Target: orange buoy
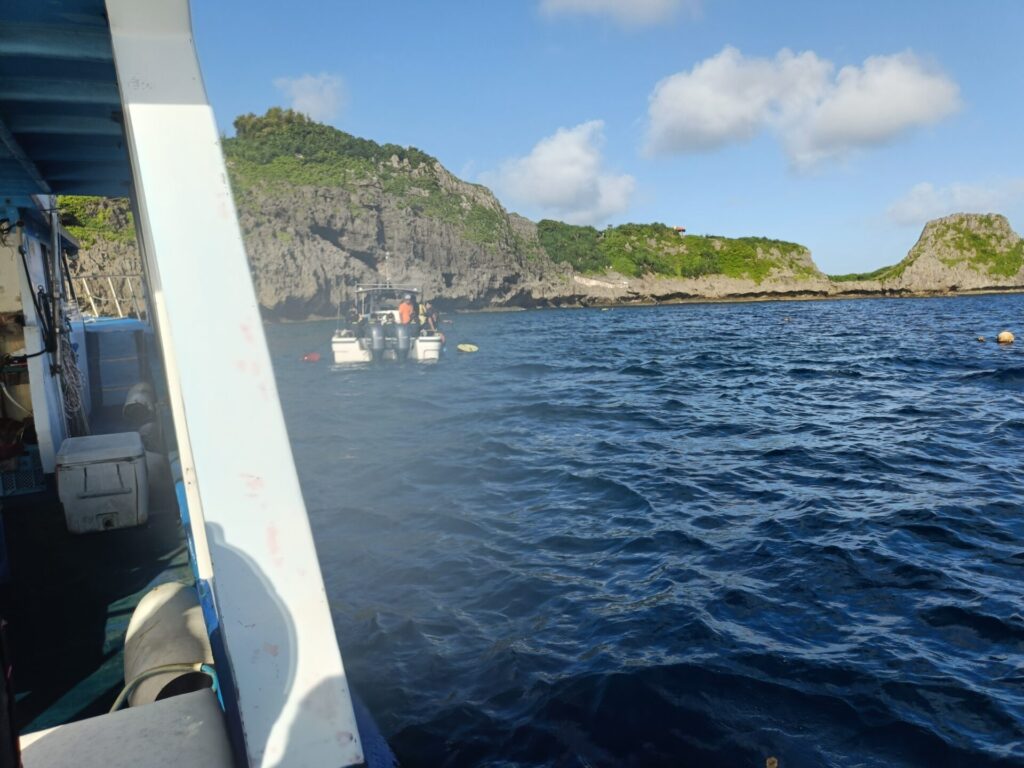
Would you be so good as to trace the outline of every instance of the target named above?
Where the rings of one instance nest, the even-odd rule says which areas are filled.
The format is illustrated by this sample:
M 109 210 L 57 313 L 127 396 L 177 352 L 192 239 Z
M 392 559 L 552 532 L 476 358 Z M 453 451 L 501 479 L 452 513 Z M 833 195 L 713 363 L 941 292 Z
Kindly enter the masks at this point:
M 312 352 L 304 355 L 302 359 L 305 362 L 319 362 L 321 358 L 320 352 Z

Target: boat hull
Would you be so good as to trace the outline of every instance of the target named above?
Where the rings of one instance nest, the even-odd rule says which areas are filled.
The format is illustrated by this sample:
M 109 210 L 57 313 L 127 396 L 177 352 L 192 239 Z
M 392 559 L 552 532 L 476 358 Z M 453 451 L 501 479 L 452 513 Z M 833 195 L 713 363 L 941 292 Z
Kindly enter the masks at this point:
M 413 342 L 410 349 L 409 358 L 419 362 L 437 362 L 440 358 L 443 345 L 443 337 L 439 334 L 434 334 L 430 335 L 424 335 L 416 338 Z
M 332 351 L 335 364 L 370 363 L 373 359 L 373 351 L 360 340 L 354 336 L 336 336 L 332 337 Z
M 388 337 L 384 347 L 375 354 L 370 339 L 362 339 L 349 335 L 335 335 L 332 339 L 332 352 L 335 365 L 371 363 L 375 359 L 390 362 L 406 359 L 406 355 L 400 355 L 394 339 Z M 409 344 L 407 359 L 416 362 L 437 362 L 440 358 L 443 346 L 443 337 L 439 334 L 428 334 L 413 338 Z

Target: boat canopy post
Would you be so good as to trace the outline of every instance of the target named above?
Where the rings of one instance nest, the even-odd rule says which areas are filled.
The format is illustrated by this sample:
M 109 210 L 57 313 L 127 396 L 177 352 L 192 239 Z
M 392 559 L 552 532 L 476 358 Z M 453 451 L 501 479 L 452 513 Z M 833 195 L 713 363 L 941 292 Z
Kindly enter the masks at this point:
M 206 98 L 194 48 L 187 0 L 106 0 L 139 218 L 138 226 L 167 376 L 200 575 L 212 587 L 223 641 L 230 663 L 248 761 L 253 766 L 346 766 L 362 762 L 362 750 L 314 544 L 292 457 L 213 113 Z

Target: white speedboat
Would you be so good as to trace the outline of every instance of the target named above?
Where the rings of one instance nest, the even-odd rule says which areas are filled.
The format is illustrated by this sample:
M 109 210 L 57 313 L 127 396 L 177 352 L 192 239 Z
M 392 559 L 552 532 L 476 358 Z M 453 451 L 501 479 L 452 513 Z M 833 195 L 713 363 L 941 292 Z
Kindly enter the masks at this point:
M 355 303 L 344 322 L 339 321 L 339 326 L 332 338 L 332 350 L 335 364 L 369 363 L 376 361 L 393 361 L 438 362 L 444 345 L 444 336 L 438 330 L 421 327 L 413 313 L 413 322 L 403 323 L 399 306 L 403 300 L 410 300 L 414 306 L 418 305 L 421 293 L 418 288 L 391 284 L 357 285 Z

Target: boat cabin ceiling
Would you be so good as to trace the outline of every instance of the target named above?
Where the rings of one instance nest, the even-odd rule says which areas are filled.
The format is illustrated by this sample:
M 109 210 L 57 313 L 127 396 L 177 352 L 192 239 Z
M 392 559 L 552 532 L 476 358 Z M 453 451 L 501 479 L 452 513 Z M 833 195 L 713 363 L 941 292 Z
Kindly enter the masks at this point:
M 104 0 L 5 0 L 0 30 L 0 198 L 7 206 L 27 205 L 31 195 L 59 194 L 122 197 L 129 195 L 131 172 L 124 138 L 122 113 Z

